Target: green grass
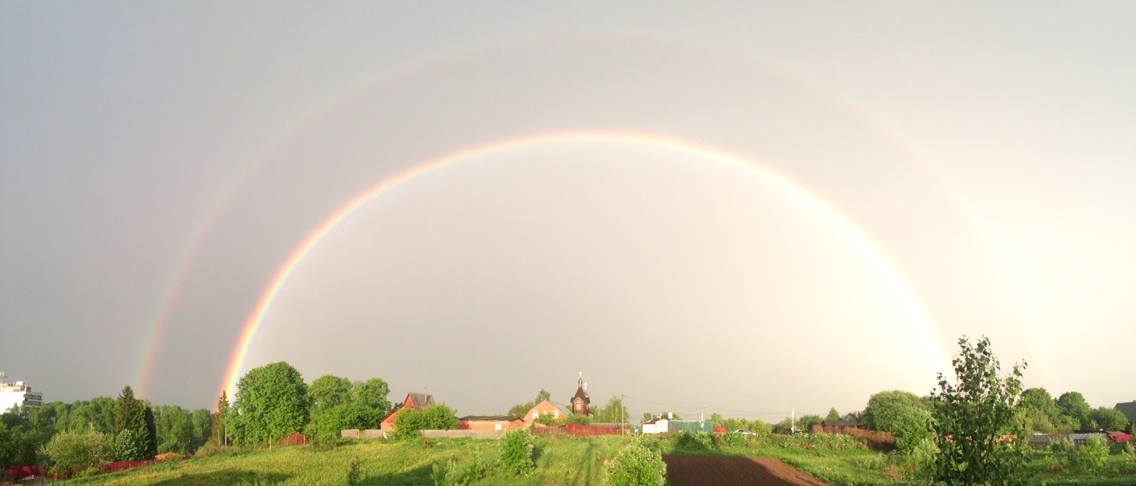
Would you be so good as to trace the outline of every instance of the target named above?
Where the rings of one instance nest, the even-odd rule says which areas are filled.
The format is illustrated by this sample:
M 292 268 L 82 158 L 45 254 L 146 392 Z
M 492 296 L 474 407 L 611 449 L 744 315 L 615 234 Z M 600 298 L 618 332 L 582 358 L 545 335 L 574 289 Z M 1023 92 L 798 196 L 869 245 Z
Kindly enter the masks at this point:
M 570 485 L 599 484 L 603 476 L 605 462 L 631 439 L 618 436 L 587 437 L 537 436 L 536 470 L 533 476 L 514 478 L 498 466 L 497 440 L 453 439 L 402 442 L 372 441 L 347 442 L 333 449 L 321 451 L 307 446 L 298 446 L 227 453 L 214 456 L 162 463 L 122 472 L 83 478 L 81 484 L 170 484 L 208 485 L 223 484 L 345 484 L 352 461 L 357 461 L 362 484 L 381 485 L 433 485 L 432 466 L 445 464 L 452 459 L 463 465 L 472 463 L 475 455 L 479 454 L 489 473 L 477 484 L 536 485 Z M 674 440 L 659 442 L 663 453 L 699 455 L 729 455 L 774 457 L 836 485 L 890 485 L 919 484 L 910 479 L 911 470 L 902 456 L 876 452 L 842 436 L 774 436 L 727 445 L 710 445 L 689 441 L 679 444 Z M 1104 467 L 1094 472 L 1063 471 L 1043 454 L 1031 455 L 1027 475 L 1029 484 L 1118 486 L 1136 484 L 1136 458 L 1120 455 L 1110 455 Z
M 497 466 L 497 440 L 447 439 L 402 442 L 374 441 L 349 442 L 330 450 L 319 451 L 307 446 L 280 447 L 161 463 L 128 471 L 82 478 L 82 484 L 214 485 L 219 484 L 345 484 L 352 460 L 357 460 L 363 485 L 433 485 L 432 466 L 454 459 L 460 462 L 470 461 L 473 454 L 479 454 L 490 467 L 488 476 L 482 480 L 482 484 L 556 485 L 598 484 L 602 476 L 602 464 L 623 445 L 623 439 L 617 436 L 586 438 L 537 437 L 536 471 L 532 476 L 519 478 L 511 477 Z

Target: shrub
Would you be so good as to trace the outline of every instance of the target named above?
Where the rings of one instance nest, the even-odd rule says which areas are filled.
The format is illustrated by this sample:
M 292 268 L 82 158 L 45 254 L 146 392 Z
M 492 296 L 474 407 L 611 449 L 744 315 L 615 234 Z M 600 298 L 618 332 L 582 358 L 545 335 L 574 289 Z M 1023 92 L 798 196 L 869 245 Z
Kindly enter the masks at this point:
M 1107 444 L 1098 437 L 1091 437 L 1085 445 L 1077 446 L 1067 439 L 1056 442 L 1051 445 L 1051 450 L 1057 463 L 1062 469 L 1070 471 L 1091 472 L 1097 471 L 1103 467 L 1109 453 Z
M 535 468 L 534 458 L 535 454 L 535 446 L 533 437 L 529 431 L 524 429 L 516 429 L 506 432 L 500 443 L 500 462 L 505 469 L 514 475 L 521 476 L 531 473 Z
M 627 485 L 646 486 L 663 485 L 666 481 L 666 466 L 658 450 L 652 450 L 640 443 L 634 442 L 632 444 L 622 449 L 607 465 L 604 475 L 603 484 L 611 486 L 622 486 Z
M 489 469 L 481 455 L 479 450 L 475 450 L 472 459 L 469 463 L 463 465 L 455 459 L 450 459 L 445 466 L 438 464 L 432 465 L 432 477 L 433 481 L 436 486 L 462 486 L 472 484 L 486 477 Z
M 124 429 L 113 437 L 111 444 L 111 453 L 114 460 L 119 461 L 135 460 L 141 457 L 142 453 L 137 435 L 132 429 Z
M 676 445 L 681 448 L 702 450 L 712 448 L 714 444 L 713 436 L 709 433 L 705 432 L 697 432 L 681 431 L 675 437 Z
M 558 420 L 551 414 L 543 414 L 534 419 L 535 423 L 547 426 L 557 425 Z
M 44 448 L 44 453 L 51 462 L 51 471 L 65 475 L 82 474 L 96 470 L 100 465 L 110 460 L 111 456 L 109 441 L 105 435 L 92 430 L 87 432 L 62 432 L 54 435 Z
M 348 486 L 354 486 L 360 484 L 362 480 L 362 475 L 359 466 L 359 460 L 357 457 L 351 459 L 346 476 L 346 482 Z
M 582 424 L 586 425 L 592 423 L 592 418 L 586 415 L 578 414 L 570 414 L 567 418 L 567 423 L 576 424 Z
M 738 447 L 745 445 L 745 435 L 735 432 L 727 432 L 719 436 L 719 440 L 723 443 L 729 446 Z
M 458 424 L 454 409 L 442 404 L 437 404 L 426 407 L 421 410 L 411 409 L 400 411 L 395 417 L 395 437 L 399 439 L 410 439 L 418 437 L 421 430 L 442 430 L 455 428 Z

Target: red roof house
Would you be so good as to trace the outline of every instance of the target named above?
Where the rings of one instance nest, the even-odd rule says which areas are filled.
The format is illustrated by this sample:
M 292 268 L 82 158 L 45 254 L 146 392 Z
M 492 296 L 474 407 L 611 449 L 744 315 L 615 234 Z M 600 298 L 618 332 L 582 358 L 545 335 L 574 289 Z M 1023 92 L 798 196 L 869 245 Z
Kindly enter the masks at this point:
M 396 429 L 395 422 L 397 414 L 404 410 L 409 409 L 420 410 L 435 403 L 432 395 L 420 393 L 408 393 L 402 403 L 396 405 L 394 409 L 381 419 L 380 428 L 383 431 L 392 431 Z

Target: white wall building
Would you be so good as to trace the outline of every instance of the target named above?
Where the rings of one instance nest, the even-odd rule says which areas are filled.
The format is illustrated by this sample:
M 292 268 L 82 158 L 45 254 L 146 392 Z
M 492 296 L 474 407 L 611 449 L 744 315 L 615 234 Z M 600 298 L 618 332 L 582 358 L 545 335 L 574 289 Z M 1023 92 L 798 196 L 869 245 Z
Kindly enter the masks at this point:
M 32 389 L 21 381 L 17 381 L 13 383 L 9 382 L 5 374 L 0 371 L 0 413 L 5 412 L 16 406 L 31 407 L 39 407 L 42 403 L 42 393 L 32 392 Z

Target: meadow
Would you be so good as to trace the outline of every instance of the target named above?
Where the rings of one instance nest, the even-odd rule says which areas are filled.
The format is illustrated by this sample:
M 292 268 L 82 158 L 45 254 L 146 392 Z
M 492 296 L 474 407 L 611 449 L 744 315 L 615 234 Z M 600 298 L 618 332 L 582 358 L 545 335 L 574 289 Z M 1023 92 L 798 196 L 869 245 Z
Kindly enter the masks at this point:
M 345 441 L 336 447 L 322 450 L 312 446 L 287 446 L 232 452 L 156 464 L 128 471 L 82 478 L 82 484 L 178 484 L 201 485 L 226 484 L 312 484 L 435 485 L 435 475 L 449 467 L 460 472 L 470 484 L 559 485 L 601 484 L 606 462 L 633 438 L 617 436 L 576 437 L 566 436 L 537 436 L 536 441 L 536 470 L 529 476 L 515 477 L 501 468 L 498 458 L 499 440 L 459 439 Z M 661 440 L 646 438 L 651 447 L 658 448 L 663 454 L 765 457 L 773 457 L 835 485 L 896 485 L 921 484 L 905 456 L 874 451 L 845 436 L 820 434 L 712 439 L 694 434 Z M 1031 454 L 1026 481 L 1030 484 L 1069 485 L 1136 485 L 1136 455 L 1114 454 L 1093 471 L 1072 471 L 1055 462 L 1049 453 Z

